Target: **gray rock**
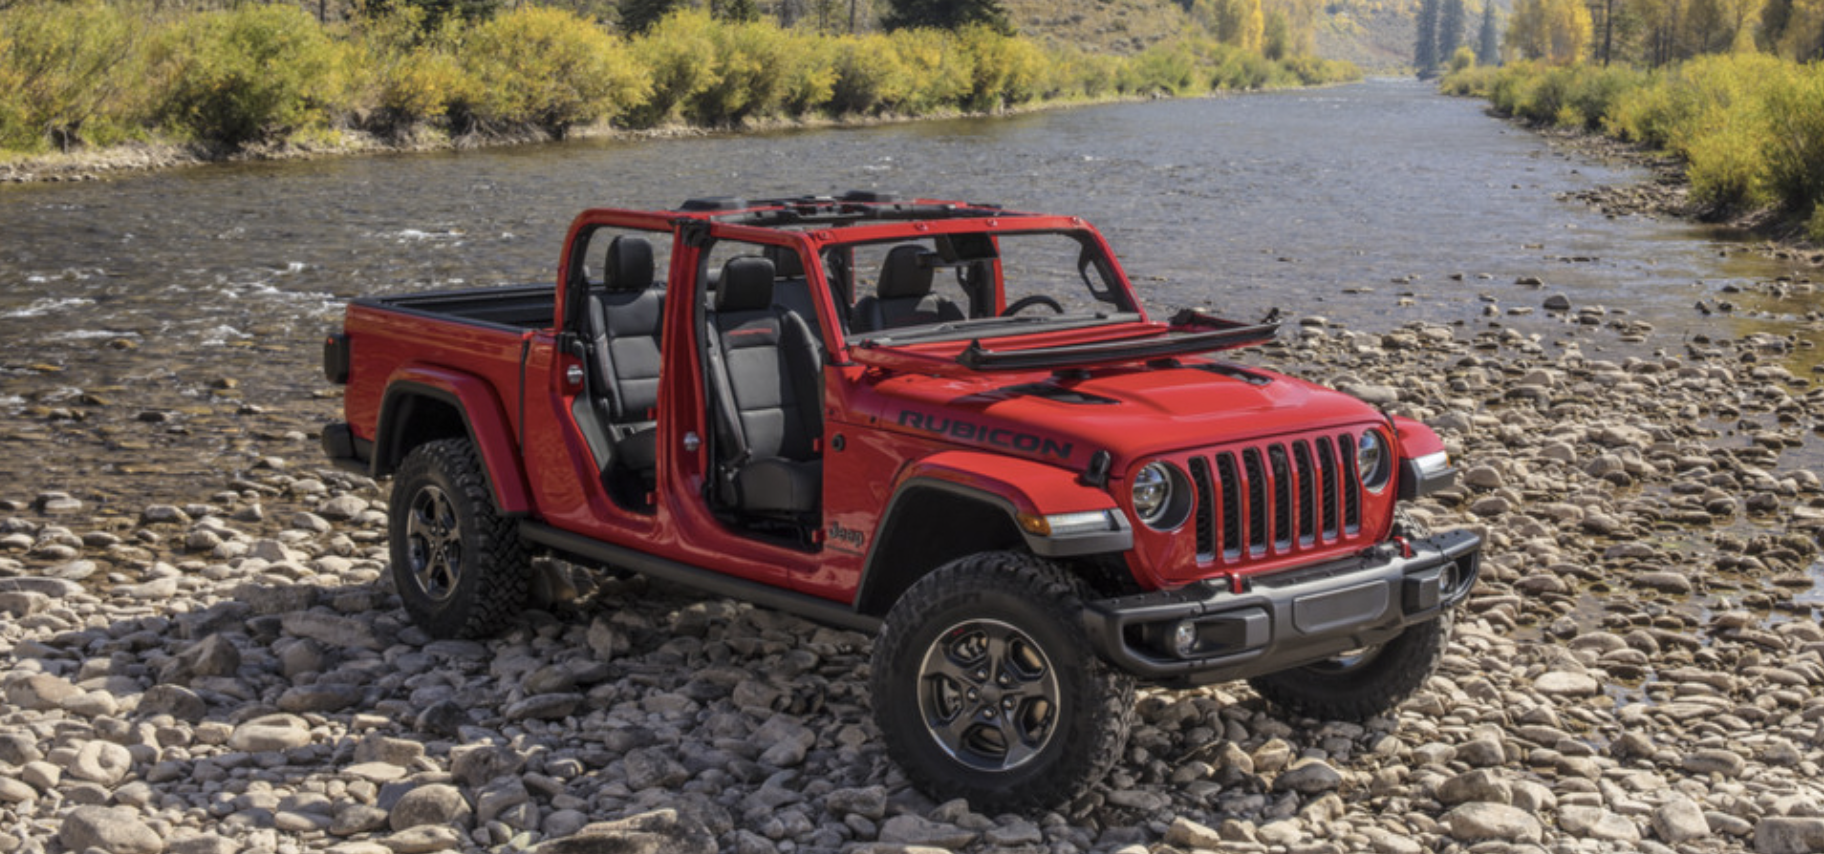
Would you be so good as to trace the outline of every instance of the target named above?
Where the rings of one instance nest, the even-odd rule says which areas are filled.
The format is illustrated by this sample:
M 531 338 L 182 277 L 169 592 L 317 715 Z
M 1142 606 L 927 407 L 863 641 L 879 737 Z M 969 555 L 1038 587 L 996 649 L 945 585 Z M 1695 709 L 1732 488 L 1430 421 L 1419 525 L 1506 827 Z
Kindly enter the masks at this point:
M 129 751 L 121 745 L 101 740 L 92 740 L 85 743 L 79 748 L 68 769 L 71 777 L 96 783 L 108 787 L 116 786 L 131 770 L 133 759 Z
M 1500 804 L 1513 804 L 1513 788 L 1492 769 L 1481 768 L 1448 778 L 1438 786 L 1437 799 L 1448 806 L 1471 802 L 1482 802 Z
M 460 849 L 465 835 L 455 827 L 424 825 L 393 833 L 379 839 L 378 843 L 393 854 L 432 854 Z
M 388 827 L 389 815 L 387 811 L 363 803 L 350 803 L 336 812 L 328 829 L 329 833 L 335 836 L 344 837 L 374 832 Z
M 428 784 L 413 788 L 398 799 L 389 812 L 388 823 L 393 831 L 402 831 L 427 825 L 470 827 L 474 813 L 458 788 L 445 784 Z
M 386 647 L 369 624 L 353 618 L 316 611 L 284 613 L 281 618 L 282 629 L 287 635 L 313 639 L 331 646 L 362 648 L 378 651 Z
M 624 760 L 626 786 L 635 791 L 656 787 L 674 787 L 682 784 L 691 777 L 688 770 L 671 757 L 671 750 L 662 748 L 642 748 L 628 753 Z
M 1560 808 L 1558 823 L 1563 830 L 1575 837 L 1634 844 L 1640 842 L 1641 838 L 1638 826 L 1631 820 L 1601 807 L 1577 805 L 1565 805 Z
M 39 749 L 34 738 L 22 732 L 0 733 L 0 763 L 15 766 L 21 766 L 42 759 L 44 755 Z
M 1689 798 L 1675 795 L 1651 813 L 1650 827 L 1656 837 L 1670 845 L 1710 836 L 1711 828 L 1700 806 Z
M 228 744 L 232 749 L 256 753 L 287 750 L 302 747 L 311 743 L 312 737 L 303 720 L 289 715 L 269 715 L 246 722 L 234 729 L 228 740 Z
M 160 677 L 164 683 L 187 682 L 195 678 L 206 677 L 233 676 L 241 665 L 241 653 L 225 635 L 214 634 L 192 644 L 180 651 L 176 657 L 161 670 Z
M 717 854 L 716 837 L 700 822 L 669 808 L 616 821 L 590 824 L 571 836 L 546 842 L 539 847 L 539 854 Z
M 481 744 L 464 746 L 451 751 L 451 773 L 456 781 L 473 789 L 481 787 L 496 779 L 519 774 L 527 762 L 526 754 L 509 745 Z
M 14 804 L 32 801 L 38 799 L 38 790 L 24 780 L 7 777 L 0 777 L 0 804 Z
M 1770 816 L 1762 818 L 1755 824 L 1752 843 L 1757 854 L 1809 854 L 1824 850 L 1824 818 L 1807 817 Z
M 1182 817 L 1177 817 L 1168 828 L 1164 836 L 1164 843 L 1183 849 L 1205 849 L 1216 851 L 1224 849 L 1224 840 L 1216 830 Z
M 193 723 L 200 722 L 208 712 L 207 703 L 193 691 L 180 685 L 160 684 L 147 689 L 141 697 L 137 710 L 140 715 L 151 716 L 167 714 L 178 720 Z
M 825 808 L 832 814 L 838 816 L 857 815 L 876 822 L 885 817 L 888 799 L 886 788 L 881 785 L 864 788 L 854 788 L 838 789 L 831 792 L 824 799 Z
M 510 809 L 530 802 L 531 796 L 521 779 L 515 775 L 494 780 L 477 790 L 475 797 L 475 808 L 477 823 L 484 824 L 494 820 Z
M 955 849 L 972 844 L 980 834 L 976 832 L 952 825 L 936 822 L 914 814 L 903 814 L 887 819 L 880 828 L 879 841 L 883 843 Z
M 1537 677 L 1534 682 L 1534 688 L 1543 694 L 1550 696 L 1590 696 L 1600 692 L 1601 687 L 1595 678 L 1585 673 L 1565 671 L 1550 671 Z
M 31 711 L 48 711 L 60 708 L 63 702 L 83 692 L 69 682 L 56 676 L 39 673 L 14 681 L 6 689 L 7 704 Z
M 508 720 L 560 720 L 573 714 L 584 702 L 584 695 L 573 693 L 560 694 L 543 694 L 527 697 L 509 706 L 502 712 Z
M 358 686 L 338 683 L 316 683 L 311 685 L 289 688 L 278 698 L 277 705 L 281 710 L 294 713 L 335 712 L 360 704 L 365 696 L 365 691 Z
M 1444 815 L 1441 822 L 1448 830 L 1451 837 L 1462 842 L 1471 843 L 1488 840 L 1538 843 L 1542 839 L 1543 829 L 1538 820 L 1528 813 L 1508 805 L 1471 801 L 1454 808 Z
M 96 806 L 78 806 L 64 817 L 59 833 L 59 840 L 68 851 L 84 851 L 98 849 L 115 854 L 161 854 L 165 849 L 165 841 L 131 809 Z
M 1274 780 L 1273 787 L 1275 791 L 1292 791 L 1307 795 L 1312 795 L 1336 790 L 1344 782 L 1341 774 L 1326 762 L 1316 759 L 1301 759 L 1283 772 Z
M 472 723 L 473 719 L 469 711 L 461 705 L 449 700 L 440 700 L 426 707 L 414 721 L 413 726 L 417 731 L 435 736 L 454 737 L 458 735 L 463 727 Z
M 1693 751 L 1684 755 L 1679 764 L 1684 770 L 1697 774 L 1719 774 L 1729 779 L 1738 779 L 1748 765 L 1746 759 L 1733 751 L 1717 748 L 1707 748 Z

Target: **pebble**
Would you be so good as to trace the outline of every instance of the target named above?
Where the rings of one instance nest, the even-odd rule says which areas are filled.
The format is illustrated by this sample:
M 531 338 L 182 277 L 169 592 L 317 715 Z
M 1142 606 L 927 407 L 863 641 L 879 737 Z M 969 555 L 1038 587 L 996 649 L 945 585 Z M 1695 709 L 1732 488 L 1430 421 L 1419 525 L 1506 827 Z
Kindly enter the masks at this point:
M 493 640 L 433 641 L 402 615 L 386 571 L 385 487 L 321 464 L 305 423 L 249 439 L 259 456 L 193 491 L 132 508 L 75 483 L 60 491 L 81 506 L 67 512 L 31 495 L 0 496 L 0 854 L 79 850 L 373 854 L 407 851 L 953 852 L 957 854 L 1235 852 L 1602 851 L 1824 851 L 1824 767 L 1816 749 L 1824 719 L 1824 634 L 1807 617 L 1824 511 L 1820 480 L 1790 451 L 1824 415 L 1824 392 L 1771 367 L 1772 342 L 1656 338 L 1622 356 L 1605 338 L 1620 312 L 1566 307 L 1565 338 L 1428 323 L 1367 335 L 1340 324 L 1245 355 L 1339 386 L 1441 429 L 1464 481 L 1412 507 L 1433 530 L 1472 526 L 1489 538 L 1480 582 L 1459 614 L 1437 678 L 1402 708 L 1363 724 L 1286 716 L 1239 683 L 1186 690 L 1139 688 L 1136 735 L 1108 780 L 1077 803 L 1026 816 L 988 816 L 920 794 L 887 758 L 869 711 L 868 637 L 643 580 L 544 567 L 567 593 Z M 280 407 L 264 399 L 238 417 L 257 425 Z

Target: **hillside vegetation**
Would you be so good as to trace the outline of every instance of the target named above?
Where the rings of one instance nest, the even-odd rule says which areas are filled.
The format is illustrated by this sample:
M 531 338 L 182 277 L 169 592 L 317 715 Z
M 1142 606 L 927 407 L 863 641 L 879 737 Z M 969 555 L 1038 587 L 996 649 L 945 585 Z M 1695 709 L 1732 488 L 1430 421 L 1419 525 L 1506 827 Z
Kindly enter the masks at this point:
M 738 126 L 756 120 L 792 121 L 993 112 L 1040 103 L 1133 96 L 1175 96 L 1328 82 L 1355 76 L 1355 69 L 1294 54 L 1283 30 L 1276 39 L 1256 0 L 1213 0 L 1216 8 L 1253 8 L 1254 26 L 1233 31 L 1185 22 L 1186 12 L 1144 14 L 1142 1 L 1088 25 L 1117 33 L 1118 21 L 1146 22 L 1101 51 L 1058 39 L 1020 37 L 989 24 L 850 33 L 781 25 L 752 11 L 737 19 L 689 9 L 668 13 L 632 36 L 564 9 L 528 5 L 469 21 L 457 13 L 428 18 L 424 8 L 401 4 L 325 25 L 297 5 L 252 3 L 193 13 L 85 0 L 24 0 L 0 12 L 0 151 L 35 153 L 152 140 L 198 143 L 226 153 L 257 144 L 311 142 L 333 146 L 348 132 L 411 140 L 564 135 L 577 126 L 607 122 L 625 128 Z

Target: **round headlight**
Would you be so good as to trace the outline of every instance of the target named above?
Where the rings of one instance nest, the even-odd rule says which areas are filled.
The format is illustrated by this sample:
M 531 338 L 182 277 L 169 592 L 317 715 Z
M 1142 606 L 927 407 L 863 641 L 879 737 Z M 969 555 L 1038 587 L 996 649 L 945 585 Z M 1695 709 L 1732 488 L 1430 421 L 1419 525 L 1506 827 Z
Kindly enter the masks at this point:
M 1386 441 L 1378 431 L 1368 430 L 1363 433 L 1359 439 L 1356 457 L 1359 478 L 1364 487 L 1370 490 L 1377 491 L 1385 487 L 1389 480 L 1392 468 L 1390 454 Z
M 1155 462 L 1142 467 L 1135 475 L 1132 486 L 1133 505 L 1136 513 L 1142 522 L 1155 527 L 1170 506 L 1172 495 L 1172 479 L 1164 464 Z

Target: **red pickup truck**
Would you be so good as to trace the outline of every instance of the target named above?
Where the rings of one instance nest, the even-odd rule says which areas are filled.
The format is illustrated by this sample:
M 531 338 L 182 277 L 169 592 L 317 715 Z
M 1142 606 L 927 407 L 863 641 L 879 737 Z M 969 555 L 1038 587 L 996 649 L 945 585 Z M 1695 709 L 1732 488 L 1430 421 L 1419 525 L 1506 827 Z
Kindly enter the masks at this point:
M 412 619 L 436 637 L 485 636 L 513 620 L 524 604 L 533 554 L 643 573 L 877 635 L 870 674 L 875 714 L 891 755 L 926 791 L 993 809 L 1059 804 L 1094 785 L 1120 756 L 1132 721 L 1135 681 L 1185 686 L 1245 678 L 1267 699 L 1302 714 L 1357 719 L 1387 710 L 1423 685 L 1443 653 L 1451 612 L 1476 581 L 1480 539 L 1465 531 L 1430 536 L 1407 525 L 1395 505 L 1453 483 L 1456 474 L 1432 430 L 1334 391 L 1212 354 L 1271 339 L 1276 328 L 1186 311 L 1165 322 L 1149 317 L 1103 237 L 1083 219 L 873 193 L 774 200 L 696 199 L 672 211 L 585 210 L 569 228 L 555 283 L 355 300 L 325 346 L 325 373 L 346 386 L 344 422 L 326 426 L 322 442 L 336 463 L 375 477 L 391 476 L 390 558 L 397 589 Z

